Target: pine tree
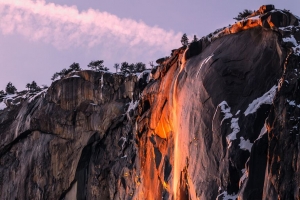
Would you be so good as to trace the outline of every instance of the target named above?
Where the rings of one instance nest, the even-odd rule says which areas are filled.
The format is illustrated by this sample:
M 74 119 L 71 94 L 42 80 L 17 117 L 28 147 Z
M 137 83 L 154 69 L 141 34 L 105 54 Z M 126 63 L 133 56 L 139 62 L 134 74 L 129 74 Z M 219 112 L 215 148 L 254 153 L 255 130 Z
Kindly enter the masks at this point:
M 28 84 L 27 82 L 26 87 L 29 92 L 31 84 L 29 83 Z
M 188 44 L 188 38 L 186 34 L 184 33 L 181 39 L 181 42 L 183 46 L 187 46 Z
M 141 62 L 139 62 L 135 64 L 134 67 L 134 72 L 142 72 L 146 69 L 146 65 L 143 63 Z
M 151 67 L 152 70 L 155 66 L 152 60 L 151 62 L 150 60 L 149 64 Z
M 116 74 L 120 66 L 118 63 L 115 63 L 113 67 L 116 69 Z
M 88 65 L 88 67 L 98 72 L 102 70 L 104 70 L 104 64 L 103 66 L 104 61 L 102 60 L 97 60 L 95 61 L 91 61 Z
M 17 91 L 16 87 L 14 86 L 13 85 L 10 81 L 7 85 L 5 90 L 7 94 L 15 94 Z
M 126 62 L 122 62 L 121 64 L 120 71 L 124 74 L 129 73 L 128 68 L 128 63 Z
M 197 42 L 198 40 L 197 36 L 195 34 L 192 42 Z
M 69 66 L 69 70 L 70 72 L 73 71 L 81 71 L 81 69 L 79 63 L 75 63 L 75 62 Z
M 243 19 L 248 16 L 252 14 L 254 12 L 251 10 L 245 9 L 244 11 L 240 12 L 239 12 L 238 16 L 233 18 L 234 19 L 238 21 Z

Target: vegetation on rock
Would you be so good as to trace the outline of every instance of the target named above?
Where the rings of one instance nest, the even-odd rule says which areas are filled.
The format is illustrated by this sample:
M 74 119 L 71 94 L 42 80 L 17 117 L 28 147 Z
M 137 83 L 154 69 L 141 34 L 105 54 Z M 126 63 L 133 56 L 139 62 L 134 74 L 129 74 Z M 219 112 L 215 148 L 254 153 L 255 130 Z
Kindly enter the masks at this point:
M 186 34 L 187 33 L 184 33 L 181 39 L 181 42 L 183 46 L 187 46 L 189 42 L 189 40 Z
M 74 61 L 74 63 L 70 65 L 68 69 L 65 69 L 65 68 L 60 71 L 61 72 L 56 72 L 52 77 L 51 79 L 52 81 L 58 78 L 58 77 L 62 78 L 64 77 L 71 72 L 76 71 L 81 71 L 81 69 L 79 63 L 75 63 Z
M 27 87 L 28 91 L 32 92 L 41 91 L 41 89 L 34 80 L 33 82 L 32 80 L 32 83 L 27 83 L 26 85 L 26 89 Z
M 7 85 L 5 90 L 7 94 L 15 94 L 17 91 L 16 87 L 15 87 L 10 81 Z
M 244 11 L 240 12 L 239 12 L 238 16 L 233 18 L 234 19 L 238 21 L 243 19 L 252 14 L 254 12 L 251 10 L 246 9 Z
M 93 70 L 94 70 L 98 72 L 102 70 L 104 71 L 108 71 L 110 69 L 108 68 L 103 65 L 104 61 L 102 60 L 97 60 L 95 61 L 91 61 L 88 65 L 88 67 L 92 69 Z

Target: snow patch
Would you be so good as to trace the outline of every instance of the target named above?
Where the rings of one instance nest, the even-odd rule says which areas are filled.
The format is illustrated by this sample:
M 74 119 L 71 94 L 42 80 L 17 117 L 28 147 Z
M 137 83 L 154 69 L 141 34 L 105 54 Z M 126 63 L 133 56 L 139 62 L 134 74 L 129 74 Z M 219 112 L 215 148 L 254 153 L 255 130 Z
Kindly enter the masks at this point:
M 103 88 L 104 82 L 103 73 L 100 80 L 101 84 L 101 90 Z
M 238 195 L 236 194 L 228 194 L 227 191 L 225 191 L 223 192 L 217 196 L 216 200 L 236 200 Z
M 298 129 L 297 125 L 293 126 L 292 128 L 297 130 Z
M 226 139 L 229 146 L 228 145 L 228 149 L 230 147 L 233 140 L 237 139 L 236 135 L 240 130 L 240 128 L 238 122 L 239 118 L 232 118 L 231 121 L 231 125 L 232 133 L 226 136 Z
M 241 186 L 244 182 L 247 177 L 248 179 L 248 175 L 246 169 L 242 169 L 241 171 L 243 174 L 239 181 L 239 186 L 241 189 Z
M 0 102 L 0 110 L 3 110 L 8 106 L 3 102 L 4 101 Z
M 150 79 L 151 70 L 144 70 L 144 71 L 140 73 L 136 73 L 136 74 L 138 78 L 139 81 L 142 77 L 143 78 L 144 75 L 147 74 L 148 74 L 146 81 L 148 83 L 149 83 Z
M 260 15 L 255 15 L 257 16 L 249 17 L 250 18 L 246 17 L 246 19 L 250 19 L 254 21 L 259 20 L 260 19 Z
M 264 124 L 264 126 L 262 128 L 258 137 L 255 141 L 258 140 L 262 138 L 264 134 L 268 133 L 267 132 L 266 124 Z
M 29 103 L 35 99 L 35 98 L 41 96 L 42 94 L 44 98 L 45 96 L 45 94 L 48 89 L 49 88 L 45 89 L 40 92 L 36 94 L 32 97 L 31 96 L 28 100 Z
M 291 100 L 286 99 L 288 100 L 286 101 L 290 104 L 288 105 L 295 106 L 296 106 L 296 105 L 295 101 Z
M 77 75 L 73 75 L 69 77 L 67 78 L 81 78 L 81 77 Z
M 228 105 L 226 101 L 223 101 L 217 106 L 220 107 L 221 111 L 224 115 L 224 117 L 221 122 L 221 126 L 223 122 L 226 118 L 227 119 L 232 118 L 233 116 L 230 111 L 231 111 L 231 109 Z
M 277 86 L 273 86 L 271 89 L 262 96 L 256 99 L 251 103 L 250 103 L 248 107 L 244 113 L 245 117 L 246 116 L 250 114 L 254 113 L 258 110 L 261 105 L 266 104 L 272 104 L 272 102 L 275 96 L 277 88 Z
M 118 140 L 120 141 L 121 139 L 123 141 L 121 147 L 122 145 L 122 150 L 123 150 L 125 142 L 127 141 L 126 137 L 122 137 Z
M 249 150 L 247 151 L 251 152 L 251 149 L 253 145 L 253 143 L 251 143 L 249 139 L 245 140 L 244 137 L 240 137 L 240 145 L 239 143 L 240 149 L 245 150 Z
M 139 101 L 137 99 L 134 103 L 133 99 L 129 104 L 129 106 L 126 112 L 127 114 L 132 108 L 134 110 L 138 105 Z
M 238 122 L 239 118 L 232 118 L 233 116 L 232 112 L 231 114 L 231 109 L 228 105 L 226 101 L 222 101 L 217 107 L 218 109 L 220 106 L 221 111 L 224 115 L 224 117 L 221 122 L 220 125 L 222 125 L 222 124 L 225 119 L 230 119 L 231 117 L 231 124 L 230 129 L 231 127 L 232 131 L 228 136 L 227 134 L 226 138 L 228 145 L 228 149 L 231 145 L 231 141 L 237 139 L 236 135 L 239 131 L 240 133 L 240 128 Z M 215 113 L 213 117 L 214 118 L 217 112 L 217 109 L 216 109 Z M 239 114 L 240 110 L 238 111 L 237 111 L 236 115 Z
M 293 35 L 290 35 L 290 37 L 287 37 L 283 38 L 283 42 L 289 42 L 293 44 L 295 46 L 299 45 L 298 44 L 296 40 Z

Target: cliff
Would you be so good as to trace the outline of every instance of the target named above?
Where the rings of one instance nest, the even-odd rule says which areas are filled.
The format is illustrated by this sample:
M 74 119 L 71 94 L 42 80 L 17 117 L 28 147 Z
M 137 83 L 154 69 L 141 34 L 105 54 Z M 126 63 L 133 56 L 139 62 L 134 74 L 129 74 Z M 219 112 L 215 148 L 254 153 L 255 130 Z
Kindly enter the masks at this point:
M 73 73 L 62 79 L 56 81 L 48 88 L 36 94 L 26 93 L 0 97 L 0 199 L 196 199 L 299 199 L 299 135 L 300 101 L 299 91 L 300 37 L 299 18 L 287 11 L 277 10 L 272 6 L 264 6 L 252 15 L 233 25 L 219 30 L 185 47 L 174 50 L 169 58 L 160 61 L 158 66 L 149 73 L 128 76 L 104 72 L 82 71 Z

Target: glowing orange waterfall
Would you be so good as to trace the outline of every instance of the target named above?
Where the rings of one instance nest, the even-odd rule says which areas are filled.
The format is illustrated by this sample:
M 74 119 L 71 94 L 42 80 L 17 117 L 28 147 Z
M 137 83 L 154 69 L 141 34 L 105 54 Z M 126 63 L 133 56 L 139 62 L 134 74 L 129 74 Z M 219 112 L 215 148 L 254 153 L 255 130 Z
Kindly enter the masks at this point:
M 173 199 L 178 199 L 180 195 L 178 191 L 181 171 L 183 167 L 182 165 L 182 161 L 185 157 L 182 153 L 181 144 L 179 144 L 180 124 L 179 125 L 178 114 L 179 114 L 178 103 L 176 95 L 177 93 L 178 78 L 180 74 L 184 68 L 185 64 L 185 53 L 184 53 L 180 62 L 180 69 L 175 79 L 173 84 L 172 103 L 173 108 L 172 117 L 172 123 L 174 139 L 174 162 L 173 183 Z

